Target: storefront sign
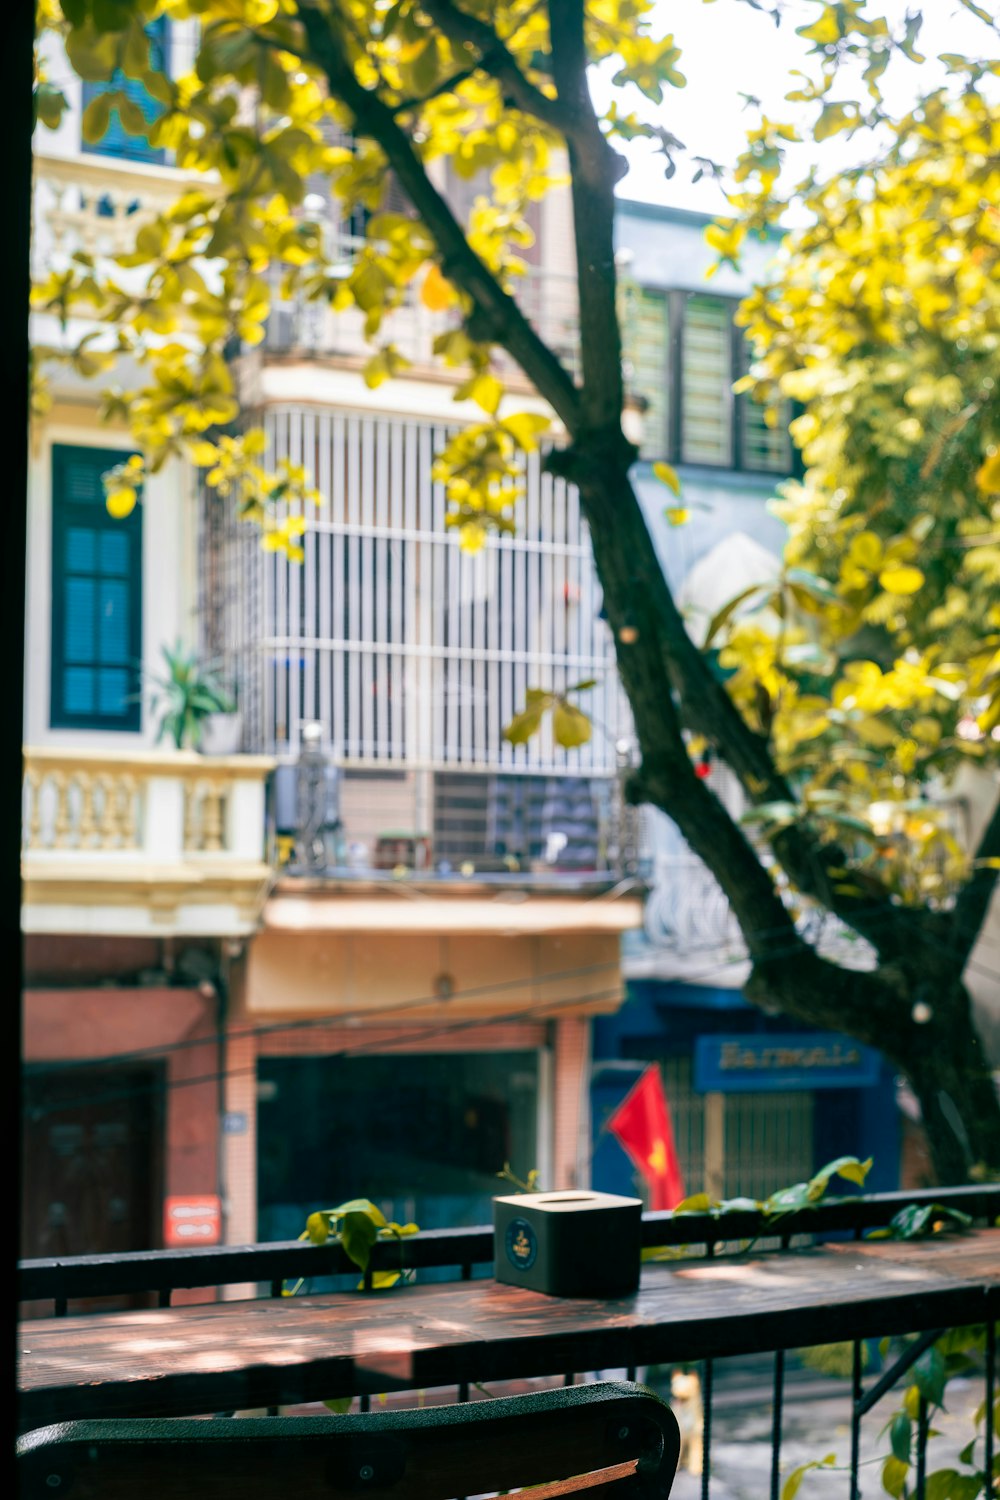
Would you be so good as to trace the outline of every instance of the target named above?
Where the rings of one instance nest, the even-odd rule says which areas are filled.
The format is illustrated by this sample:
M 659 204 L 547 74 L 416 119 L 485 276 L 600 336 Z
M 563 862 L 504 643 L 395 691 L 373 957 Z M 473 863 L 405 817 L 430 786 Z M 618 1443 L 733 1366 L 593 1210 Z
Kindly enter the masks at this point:
M 214 1245 L 219 1243 L 221 1236 L 221 1206 L 219 1197 L 214 1195 L 166 1197 L 164 1204 L 164 1245 L 169 1248 L 187 1245 Z
M 879 1074 L 879 1053 L 838 1034 L 773 1034 L 769 1035 L 699 1036 L 695 1045 L 694 1088 L 699 1092 L 766 1092 L 873 1086 Z

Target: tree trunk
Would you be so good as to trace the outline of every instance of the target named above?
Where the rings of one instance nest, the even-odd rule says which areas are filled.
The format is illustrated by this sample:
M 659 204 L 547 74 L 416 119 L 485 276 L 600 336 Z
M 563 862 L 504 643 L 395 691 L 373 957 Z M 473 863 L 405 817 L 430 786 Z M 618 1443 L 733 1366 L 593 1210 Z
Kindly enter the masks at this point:
M 897 964 L 883 964 L 869 974 L 839 970 L 840 981 L 831 984 L 829 970 L 822 985 L 810 961 L 786 963 L 755 970 L 744 992 L 753 1003 L 821 1028 L 840 1031 L 880 1051 L 909 1082 L 919 1103 L 928 1146 L 939 1185 L 955 1185 L 1000 1174 L 1000 1105 L 988 1058 L 977 1029 L 968 992 L 944 973 L 940 954 L 915 954 L 903 973 Z M 856 997 L 863 993 L 863 1006 L 857 1007 Z
M 907 1045 L 899 1049 L 894 1058 L 909 1081 L 920 1104 L 925 1133 L 939 1184 L 950 1185 L 1000 1173 L 1000 1107 L 988 1057 L 977 1030 L 967 990 L 961 984 L 938 992 L 928 1023 L 907 1031 Z

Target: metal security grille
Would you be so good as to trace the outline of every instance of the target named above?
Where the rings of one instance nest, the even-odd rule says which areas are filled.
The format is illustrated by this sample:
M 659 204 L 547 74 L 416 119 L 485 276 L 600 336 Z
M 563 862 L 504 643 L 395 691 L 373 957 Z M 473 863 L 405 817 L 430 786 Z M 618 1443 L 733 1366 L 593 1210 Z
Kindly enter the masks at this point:
M 271 463 L 286 457 L 311 472 L 325 502 L 308 520 L 303 565 L 261 550 L 255 531 L 231 519 L 231 511 L 208 500 L 202 624 L 210 655 L 223 656 L 238 687 L 248 749 L 296 754 L 304 721 L 322 721 L 327 749 L 342 764 L 373 767 L 397 765 L 608 776 L 615 770 L 614 744 L 629 725 L 584 525 L 574 489 L 542 472 L 538 455 L 526 456 L 516 536 L 494 539 L 477 555 L 462 553 L 454 530 L 446 526 L 444 488 L 430 479 L 433 459 L 448 437 L 446 428 L 403 419 L 292 407 L 270 410 L 265 419 Z M 527 688 L 559 688 L 593 677 L 598 684 L 580 699 L 596 724 L 591 744 L 569 752 L 554 745 L 548 725 L 526 748 L 503 741 L 501 728 L 523 707 Z
M 725 1105 L 724 1196 L 743 1196 L 761 1199 L 782 1187 L 809 1178 L 814 1170 L 813 1147 L 814 1095 L 809 1092 L 728 1094 Z M 680 1167 L 688 1193 L 703 1190 L 704 1158 L 704 1096 L 693 1089 L 693 1064 L 690 1056 L 674 1056 L 661 1060 L 665 1094 L 668 1100 Z

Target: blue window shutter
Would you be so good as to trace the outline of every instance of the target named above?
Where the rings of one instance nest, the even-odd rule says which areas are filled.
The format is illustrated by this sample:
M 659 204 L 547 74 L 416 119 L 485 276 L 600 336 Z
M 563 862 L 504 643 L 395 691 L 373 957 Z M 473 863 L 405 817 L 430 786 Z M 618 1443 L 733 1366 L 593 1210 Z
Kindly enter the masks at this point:
M 162 164 L 165 159 L 165 151 L 150 145 L 148 138 L 127 134 L 123 127 L 117 110 L 112 110 L 107 131 L 98 143 L 82 142 L 82 151 Z M 140 108 L 145 119 L 151 123 L 162 113 L 163 105 L 151 96 L 140 81 L 128 78 L 118 70 L 109 82 L 83 82 L 83 109 L 98 94 L 110 91 L 121 91 Z M 152 67 L 169 75 L 169 37 L 166 18 L 160 17 L 145 28 L 150 38 L 150 58 Z
M 52 457 L 52 628 L 50 719 L 53 728 L 96 728 L 137 732 L 141 727 L 139 664 L 142 652 L 142 508 L 139 504 L 126 520 L 116 520 L 107 513 L 102 475 L 129 455 L 118 450 L 56 445 Z

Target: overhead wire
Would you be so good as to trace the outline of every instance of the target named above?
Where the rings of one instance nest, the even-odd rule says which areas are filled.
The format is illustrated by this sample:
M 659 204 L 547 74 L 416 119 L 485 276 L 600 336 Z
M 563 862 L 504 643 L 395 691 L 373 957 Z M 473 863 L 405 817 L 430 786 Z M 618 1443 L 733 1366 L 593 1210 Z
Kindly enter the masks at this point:
M 277 1020 L 226 1032 L 227 1040 L 238 1041 L 280 1032 L 328 1028 L 331 1023 L 379 1023 L 388 1017 L 402 1015 L 431 1005 L 446 1004 L 492 995 L 527 986 L 536 986 L 587 978 L 599 973 L 621 972 L 621 959 L 540 974 L 534 973 L 453 991 L 446 998 L 437 992 L 416 997 L 387 1006 L 368 1006 L 295 1019 Z M 217 1037 L 212 1031 L 200 1037 L 189 1037 L 129 1051 L 58 1062 L 60 1071 L 67 1073 L 74 1069 L 91 1070 L 98 1067 L 165 1058 L 175 1053 L 206 1045 Z M 737 967 L 750 961 L 746 953 L 738 953 L 716 961 L 701 972 L 676 976 L 680 982 L 694 982 L 723 968 Z M 783 925 L 751 930 L 754 938 L 768 938 L 787 931 Z M 882 903 L 873 903 L 869 909 L 873 914 L 881 910 Z M 786 952 L 798 951 L 797 941 Z M 775 952 L 768 957 L 780 956 Z
M 522 1010 L 483 1017 L 469 1017 L 438 1024 L 430 1022 L 416 1030 L 395 1036 L 364 1040 L 321 1055 L 329 1060 L 369 1054 L 381 1055 L 412 1043 L 501 1025 L 547 1018 L 550 1012 L 592 1004 L 621 996 L 621 984 L 607 990 L 538 1004 L 536 1000 Z M 279 1021 L 227 1034 L 226 1040 L 314 1029 L 328 1030 L 353 1018 L 378 1021 L 383 1015 L 454 1002 L 532 984 L 565 980 L 621 968 L 617 963 L 594 965 L 543 976 L 531 976 L 455 992 L 445 1001 L 438 995 L 419 997 L 392 1007 Z M 112 1054 L 103 1058 L 79 1060 L 65 1066 L 56 1064 L 62 1074 L 78 1067 L 87 1071 L 138 1060 L 158 1061 L 183 1048 L 210 1045 L 218 1039 L 215 1033 L 130 1054 Z M 149 1093 L 149 1082 L 137 1087 L 112 1088 L 39 1107 L 36 1113 L 47 1115 Z M 219 1082 L 256 1073 L 256 1058 L 252 1066 L 218 1070 L 188 1078 L 164 1078 L 153 1082 L 153 1093 L 164 1095 L 178 1089 Z M 726 970 L 743 966 L 748 960 L 745 954 L 735 954 L 677 978 L 681 982 L 694 984 Z M 800 949 L 798 943 L 772 947 L 767 957 L 791 956 Z M 756 932 L 757 937 L 785 930 L 774 928 Z

